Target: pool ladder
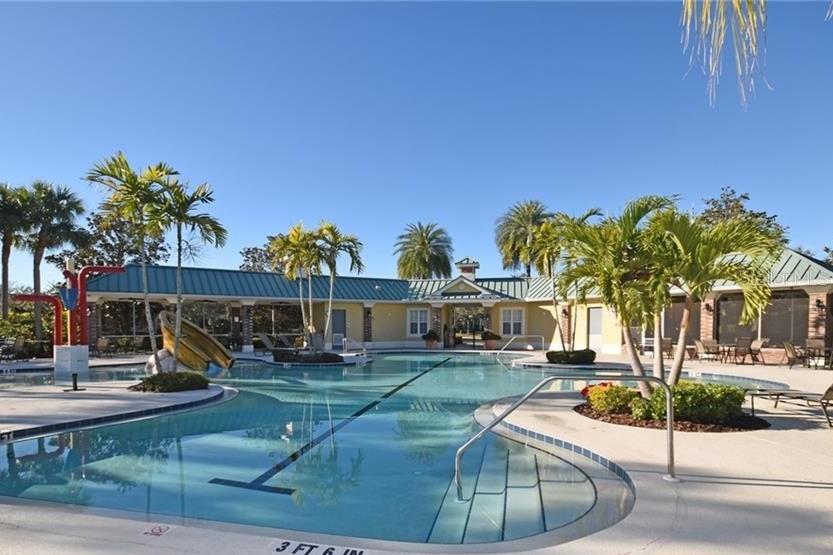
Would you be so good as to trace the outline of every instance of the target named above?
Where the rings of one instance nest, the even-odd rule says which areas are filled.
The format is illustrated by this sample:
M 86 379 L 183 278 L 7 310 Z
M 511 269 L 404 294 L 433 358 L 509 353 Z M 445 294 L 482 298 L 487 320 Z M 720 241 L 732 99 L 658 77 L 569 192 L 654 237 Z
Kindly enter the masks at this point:
M 602 373 L 596 374 L 562 373 L 548 376 L 539 382 L 535 386 L 496 417 L 481 430 L 467 441 L 456 451 L 454 465 L 454 480 L 456 488 L 458 501 L 464 501 L 461 471 L 462 458 L 465 451 L 506 418 L 545 386 L 555 381 L 567 379 L 574 380 L 598 380 L 617 381 L 624 382 L 637 381 L 653 383 L 659 385 L 664 391 L 666 398 L 667 432 L 667 472 L 663 477 L 666 481 L 673 482 L 679 481 L 675 474 L 674 449 L 673 437 L 674 425 L 673 400 L 671 389 L 663 380 L 652 376 L 639 376 Z

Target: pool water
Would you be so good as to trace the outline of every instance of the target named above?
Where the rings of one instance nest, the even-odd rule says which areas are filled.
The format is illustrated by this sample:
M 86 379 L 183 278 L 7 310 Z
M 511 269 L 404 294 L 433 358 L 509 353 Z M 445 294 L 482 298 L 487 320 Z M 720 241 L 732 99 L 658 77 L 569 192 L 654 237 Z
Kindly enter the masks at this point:
M 499 542 L 550 532 L 549 543 L 564 541 L 605 528 L 626 516 L 634 496 L 621 479 L 589 459 L 568 451 L 542 450 L 490 434 L 466 453 L 463 465 L 465 502 L 458 502 L 452 478 L 455 449 L 479 429 L 472 416 L 478 407 L 500 398 L 525 393 L 547 373 L 540 371 L 510 371 L 490 356 L 437 354 L 380 354 L 368 366 L 302 369 L 242 362 L 217 381 L 241 391 L 233 400 L 198 410 L 7 444 L 7 456 L 0 461 L 0 495 L 143 513 L 329 534 L 410 542 L 449 544 Z M 96 371 L 98 378 L 113 379 L 111 373 Z M 568 381 L 555 387 L 572 388 Z

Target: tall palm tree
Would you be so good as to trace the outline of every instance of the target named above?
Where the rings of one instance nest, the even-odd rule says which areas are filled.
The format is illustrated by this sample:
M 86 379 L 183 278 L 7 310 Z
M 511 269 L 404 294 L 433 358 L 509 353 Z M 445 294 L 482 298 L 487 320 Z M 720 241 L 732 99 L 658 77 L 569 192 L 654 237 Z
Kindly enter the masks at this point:
M 86 177 L 87 181 L 105 186 L 108 196 L 101 205 L 101 212 L 106 220 L 125 220 L 134 225 L 142 275 L 143 296 L 148 333 L 156 369 L 160 368 L 153 317 L 150 306 L 147 264 L 147 255 L 146 242 L 149 237 L 156 238 L 160 237 L 165 224 L 157 219 L 163 215 L 158 207 L 164 200 L 160 184 L 172 177 L 178 175 L 177 171 L 162 162 L 147 167 L 139 173 L 133 169 L 126 157 L 121 151 L 115 155 L 107 158 L 90 169 Z
M 677 287 L 685 293 L 685 303 L 681 320 L 677 346 L 668 381 L 670 385 L 676 384 L 680 377 L 685 354 L 689 324 L 693 302 L 702 299 L 711 292 L 718 281 L 726 280 L 733 282 L 740 287 L 744 300 L 741 322 L 753 321 L 769 303 L 771 292 L 768 285 L 770 263 L 778 254 L 782 248 L 781 244 L 758 223 L 747 219 L 734 219 L 709 224 L 691 215 L 668 209 L 656 214 L 652 226 L 658 233 L 657 261 L 661 267 L 667 269 L 668 286 Z
M 269 250 L 275 267 L 282 266 L 284 274 L 291 279 L 298 281 L 299 291 L 299 297 L 304 328 L 308 343 L 312 345 L 312 335 L 315 331 L 313 320 L 312 289 L 312 274 L 319 274 L 324 261 L 323 250 L 320 245 L 317 230 L 308 230 L 303 227 L 303 223 L 298 223 L 290 228 L 288 233 L 274 236 L 269 243 Z M 305 277 L 308 283 L 308 311 L 304 305 L 305 301 L 303 284 Z
M 583 299 L 592 289 L 597 292 L 605 304 L 614 310 L 621 326 L 633 372 L 636 376 L 644 376 L 645 372 L 628 329 L 633 321 L 644 321 L 648 293 L 646 284 L 651 275 L 653 258 L 645 245 L 645 220 L 653 213 L 674 203 L 667 197 L 645 196 L 628 203 L 621 215 L 607 218 L 598 224 L 574 223 L 565 226 L 564 233 L 567 243 L 566 267 L 561 276 L 561 287 L 565 291 L 573 287 L 579 288 Z M 640 393 L 646 397 L 651 394 L 647 383 L 639 382 Z
M 10 298 L 9 267 L 9 261 L 13 247 L 21 241 L 23 235 L 29 230 L 30 221 L 27 215 L 28 209 L 29 197 L 27 189 L 20 187 L 13 187 L 6 184 L 0 184 L 0 241 L 2 253 L 2 292 L 0 296 L 0 316 L 4 319 L 8 318 Z
M 533 239 L 530 249 L 530 260 L 538 273 L 548 278 L 550 282 L 554 317 L 561 344 L 562 350 L 567 351 L 567 345 L 558 309 L 558 298 L 562 295 L 558 294 L 557 282 L 559 269 L 564 263 L 563 257 L 566 245 L 566 238 L 564 232 L 565 227 L 569 225 L 580 225 L 586 223 L 590 218 L 602 214 L 599 209 L 594 208 L 587 211 L 579 217 L 572 217 L 564 213 L 558 212 L 538 226 L 533 235 Z
M 397 264 L 398 277 L 405 279 L 429 279 L 433 277 L 446 278 L 451 276 L 451 263 L 453 252 L 451 239 L 446 230 L 434 223 L 423 224 L 419 221 L 415 224 L 408 224 L 404 233 L 398 236 L 394 254 L 398 255 Z
M 83 235 L 76 223 L 76 218 L 85 212 L 82 200 L 68 188 L 36 180 L 31 186 L 29 192 L 29 205 L 28 217 L 31 230 L 25 240 L 26 247 L 33 255 L 33 290 L 35 294 L 41 293 L 41 264 L 46 251 L 60 247 L 68 243 L 74 243 Z M 34 334 L 37 339 L 42 339 L 42 319 L 40 303 L 34 303 Z
M 186 238 L 184 232 L 197 234 L 201 243 L 221 247 L 226 244 L 228 233 L 218 219 L 206 213 L 196 212 L 203 205 L 210 204 L 214 201 L 213 192 L 207 183 L 200 184 L 193 191 L 189 191 L 187 186 L 174 179 L 167 179 L 163 184 L 164 203 L 156 208 L 162 212 L 151 220 L 161 223 L 165 227 L 171 227 L 175 230 L 176 244 L 176 320 L 175 325 L 174 360 L 178 360 L 182 321 L 182 261 Z
M 495 241 L 501 256 L 504 269 L 516 270 L 523 265 L 527 277 L 531 276 L 532 260 L 531 248 L 536 229 L 551 216 L 542 202 L 536 200 L 519 202 L 514 205 L 496 221 Z
M 334 223 L 322 222 L 318 229 L 319 240 L 324 256 L 324 260 L 330 275 L 328 305 L 325 324 L 324 335 L 326 340 L 330 329 L 335 282 L 337 273 L 337 263 L 339 256 L 343 254 L 348 257 L 350 264 L 350 271 L 361 273 L 364 267 L 361 257 L 362 244 L 356 236 L 351 234 L 344 234 Z

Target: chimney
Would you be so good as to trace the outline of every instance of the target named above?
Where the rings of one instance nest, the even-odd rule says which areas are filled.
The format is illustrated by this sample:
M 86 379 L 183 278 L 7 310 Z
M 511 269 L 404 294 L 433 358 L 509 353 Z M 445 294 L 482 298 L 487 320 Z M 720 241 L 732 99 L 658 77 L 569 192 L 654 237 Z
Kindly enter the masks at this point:
M 456 262 L 455 264 L 459 271 L 461 275 L 465 278 L 469 280 L 474 281 L 476 277 L 476 271 L 479 267 L 479 263 L 471 258 L 466 257 Z

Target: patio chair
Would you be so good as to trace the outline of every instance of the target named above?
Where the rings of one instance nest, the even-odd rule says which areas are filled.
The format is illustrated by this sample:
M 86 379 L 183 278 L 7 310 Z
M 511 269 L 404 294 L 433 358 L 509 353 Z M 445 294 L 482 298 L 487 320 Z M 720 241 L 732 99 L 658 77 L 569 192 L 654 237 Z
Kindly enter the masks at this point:
M 267 352 L 271 353 L 277 350 L 284 350 L 296 352 L 298 350 L 291 346 L 289 347 L 278 347 L 272 342 L 271 337 L 264 333 L 257 333 L 256 335 L 259 339 L 263 347 L 262 351 L 263 353 Z M 284 344 L 288 344 L 285 339 L 281 336 L 277 336 L 279 341 L 280 341 Z
M 767 396 L 774 399 L 774 407 L 777 407 L 779 402 L 782 398 L 786 399 L 806 401 L 807 406 L 811 406 L 811 403 L 818 403 L 827 421 L 829 427 L 833 428 L 833 421 L 828 410 L 829 406 L 833 401 L 833 383 L 825 392 L 819 393 L 788 389 L 781 390 L 775 389 L 762 389 L 755 391 L 749 392 L 752 402 L 752 414 L 754 417 L 754 398 L 757 396 Z
M 108 356 L 112 356 L 115 351 L 114 347 L 111 345 L 109 339 L 105 337 L 99 337 L 96 343 L 96 347 L 94 352 L 95 356 L 101 357 Z
M 11 344 L 2 345 L 4 346 L 0 350 L 0 360 L 17 361 L 25 358 L 25 337 L 19 337 Z
M 769 338 L 763 338 L 752 341 L 750 348 L 750 354 L 752 363 L 759 362 L 764 365 L 766 365 L 762 352 L 762 348 L 768 344 Z
M 810 367 L 811 360 L 815 368 L 819 368 L 819 360 L 821 360 L 821 364 L 823 367 L 826 363 L 826 358 L 825 343 L 824 339 L 812 338 L 806 340 L 805 353 L 807 357 L 806 367 Z
M 661 349 L 664 356 L 671 357 L 673 356 L 673 340 L 670 338 L 661 338 Z
M 752 356 L 752 338 L 738 338 L 735 345 L 734 352 L 734 364 L 744 364 L 747 356 Z M 738 362 L 739 358 L 741 362 Z
M 698 339 L 694 340 L 697 356 L 697 358 L 701 360 L 718 361 L 720 357 L 720 350 L 718 345 L 714 344 L 707 344 L 706 341 L 702 341 Z
M 803 367 L 807 365 L 808 358 L 805 352 L 796 347 L 793 343 L 785 341 L 783 344 L 789 368 L 792 368 L 796 364 L 800 362 Z
M 146 352 L 144 346 L 144 341 L 145 341 L 144 337 L 134 337 L 132 342 L 133 352 L 136 353 L 142 353 Z

